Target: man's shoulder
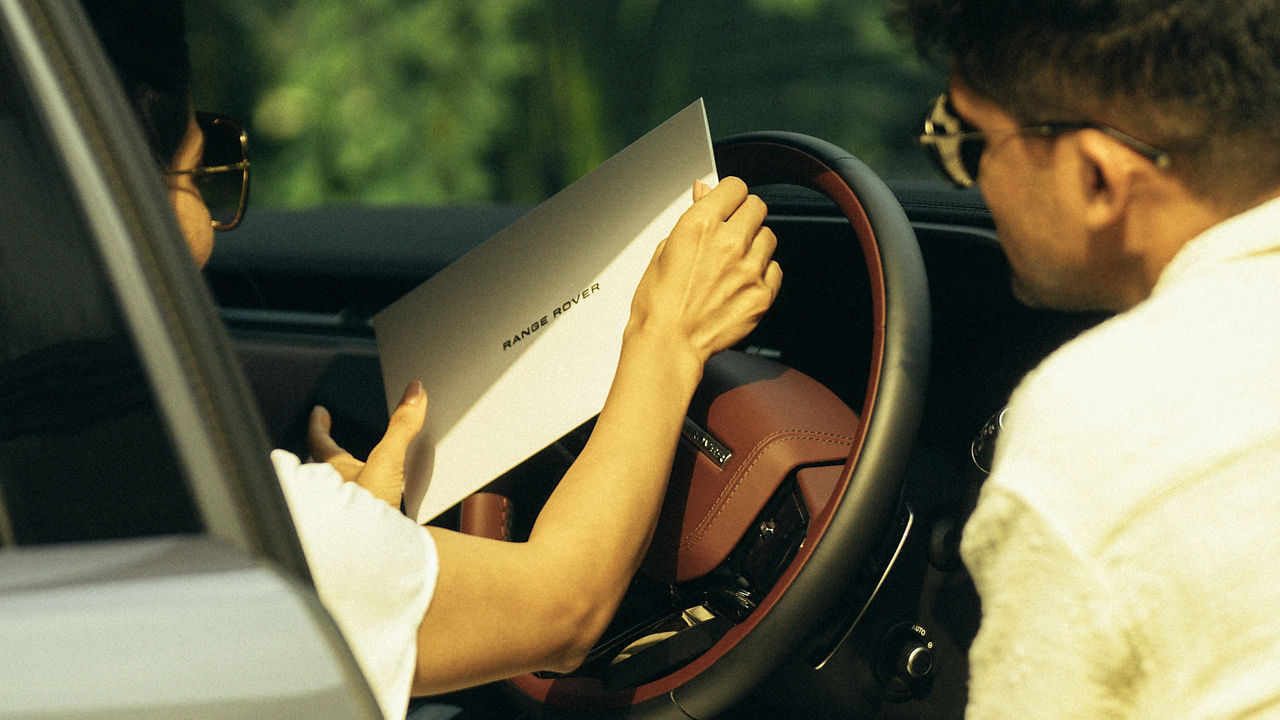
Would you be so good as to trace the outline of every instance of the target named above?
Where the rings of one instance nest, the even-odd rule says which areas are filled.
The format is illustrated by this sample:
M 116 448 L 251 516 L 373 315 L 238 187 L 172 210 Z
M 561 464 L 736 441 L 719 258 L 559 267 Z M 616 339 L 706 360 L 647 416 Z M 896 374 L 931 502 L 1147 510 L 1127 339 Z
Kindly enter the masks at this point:
M 1134 307 L 1098 325 L 1058 349 L 1026 377 L 1016 393 L 1031 396 L 1031 405 L 1062 401 L 1064 410 L 1079 410 L 1087 418 L 1097 418 L 1111 412 L 1150 418 L 1159 407 L 1247 393 L 1258 377 L 1271 375 L 1280 362 L 1280 316 L 1274 311 L 1280 304 L 1280 248 L 1259 255 L 1239 257 L 1204 268 L 1203 272 L 1167 285 Z
M 1192 283 L 1158 295 L 1092 329 L 1060 348 L 1024 379 L 1012 397 L 998 443 L 996 469 L 991 479 L 1045 512 L 1068 518 L 1067 526 L 1104 534 L 1130 511 L 1180 483 L 1189 482 L 1248 449 L 1280 442 L 1280 426 L 1274 409 L 1280 405 L 1280 325 L 1273 309 L 1242 300 L 1277 292 L 1274 288 L 1255 291 L 1240 286 L 1265 284 L 1247 278 L 1236 284 L 1226 278 Z

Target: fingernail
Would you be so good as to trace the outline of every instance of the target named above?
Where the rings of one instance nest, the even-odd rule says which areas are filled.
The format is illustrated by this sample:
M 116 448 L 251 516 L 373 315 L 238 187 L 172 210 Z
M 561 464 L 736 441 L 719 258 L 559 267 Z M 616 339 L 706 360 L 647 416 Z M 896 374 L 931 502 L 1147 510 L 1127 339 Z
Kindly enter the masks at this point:
M 407 387 L 400 401 L 400 405 L 412 406 L 420 402 L 425 393 L 424 388 L 420 381 L 414 379 Z

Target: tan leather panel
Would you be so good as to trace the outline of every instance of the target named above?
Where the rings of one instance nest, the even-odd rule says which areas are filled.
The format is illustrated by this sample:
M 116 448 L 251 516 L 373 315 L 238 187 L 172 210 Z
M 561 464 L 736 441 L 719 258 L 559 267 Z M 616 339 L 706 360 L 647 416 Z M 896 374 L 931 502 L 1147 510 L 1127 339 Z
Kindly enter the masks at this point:
M 821 384 L 796 370 L 779 367 L 780 374 L 728 389 L 713 399 L 707 414 L 706 429 L 734 453 L 723 469 L 682 443 L 660 524 L 646 561 L 645 571 L 665 581 L 679 582 L 702 576 L 719 565 L 748 530 L 770 498 L 791 472 L 806 465 L 843 463 L 853 446 L 858 419 L 851 409 Z
M 504 541 L 510 539 L 511 500 L 503 494 L 482 491 L 470 495 L 462 504 L 460 525 L 463 532 L 486 538 Z
M 803 468 L 797 472 L 797 482 L 811 517 L 811 524 L 819 526 L 824 524 L 828 513 L 834 509 L 834 505 L 831 501 L 836 498 L 845 469 L 843 464 Z

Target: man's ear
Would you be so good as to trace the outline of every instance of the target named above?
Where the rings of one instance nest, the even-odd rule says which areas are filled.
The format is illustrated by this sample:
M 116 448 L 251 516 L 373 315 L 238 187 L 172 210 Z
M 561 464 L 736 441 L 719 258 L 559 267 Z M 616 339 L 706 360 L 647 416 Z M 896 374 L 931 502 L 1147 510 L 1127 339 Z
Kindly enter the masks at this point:
M 1133 151 L 1101 131 L 1087 129 L 1077 132 L 1077 145 L 1081 161 L 1081 175 L 1084 221 L 1090 231 L 1100 231 L 1114 226 L 1122 220 L 1133 197 L 1137 175 L 1142 169 L 1138 157 Z

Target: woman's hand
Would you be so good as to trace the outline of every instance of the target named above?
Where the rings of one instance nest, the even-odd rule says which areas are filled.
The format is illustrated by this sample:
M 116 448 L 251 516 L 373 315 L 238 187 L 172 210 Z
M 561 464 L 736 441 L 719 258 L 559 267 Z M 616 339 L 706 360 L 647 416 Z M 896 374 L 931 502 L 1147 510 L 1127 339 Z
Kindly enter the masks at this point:
M 307 435 L 307 444 L 313 459 L 333 465 L 345 481 L 354 482 L 398 510 L 401 504 L 404 484 L 404 464 L 409 445 L 421 430 L 427 409 L 427 396 L 421 383 L 415 380 L 407 388 L 391 417 L 385 436 L 371 452 L 366 462 L 360 461 L 338 445 L 330 436 L 332 419 L 326 408 L 318 406 L 311 412 Z
M 634 295 L 627 336 L 656 333 L 672 351 L 687 350 L 701 367 L 710 356 L 735 344 L 751 331 L 777 295 L 783 274 L 772 257 L 777 241 L 771 230 L 761 225 L 768 211 L 762 200 L 748 193 L 745 183 L 730 176 L 711 189 L 699 181 L 694 185 L 694 204 L 681 218 L 671 233 L 658 247 Z

